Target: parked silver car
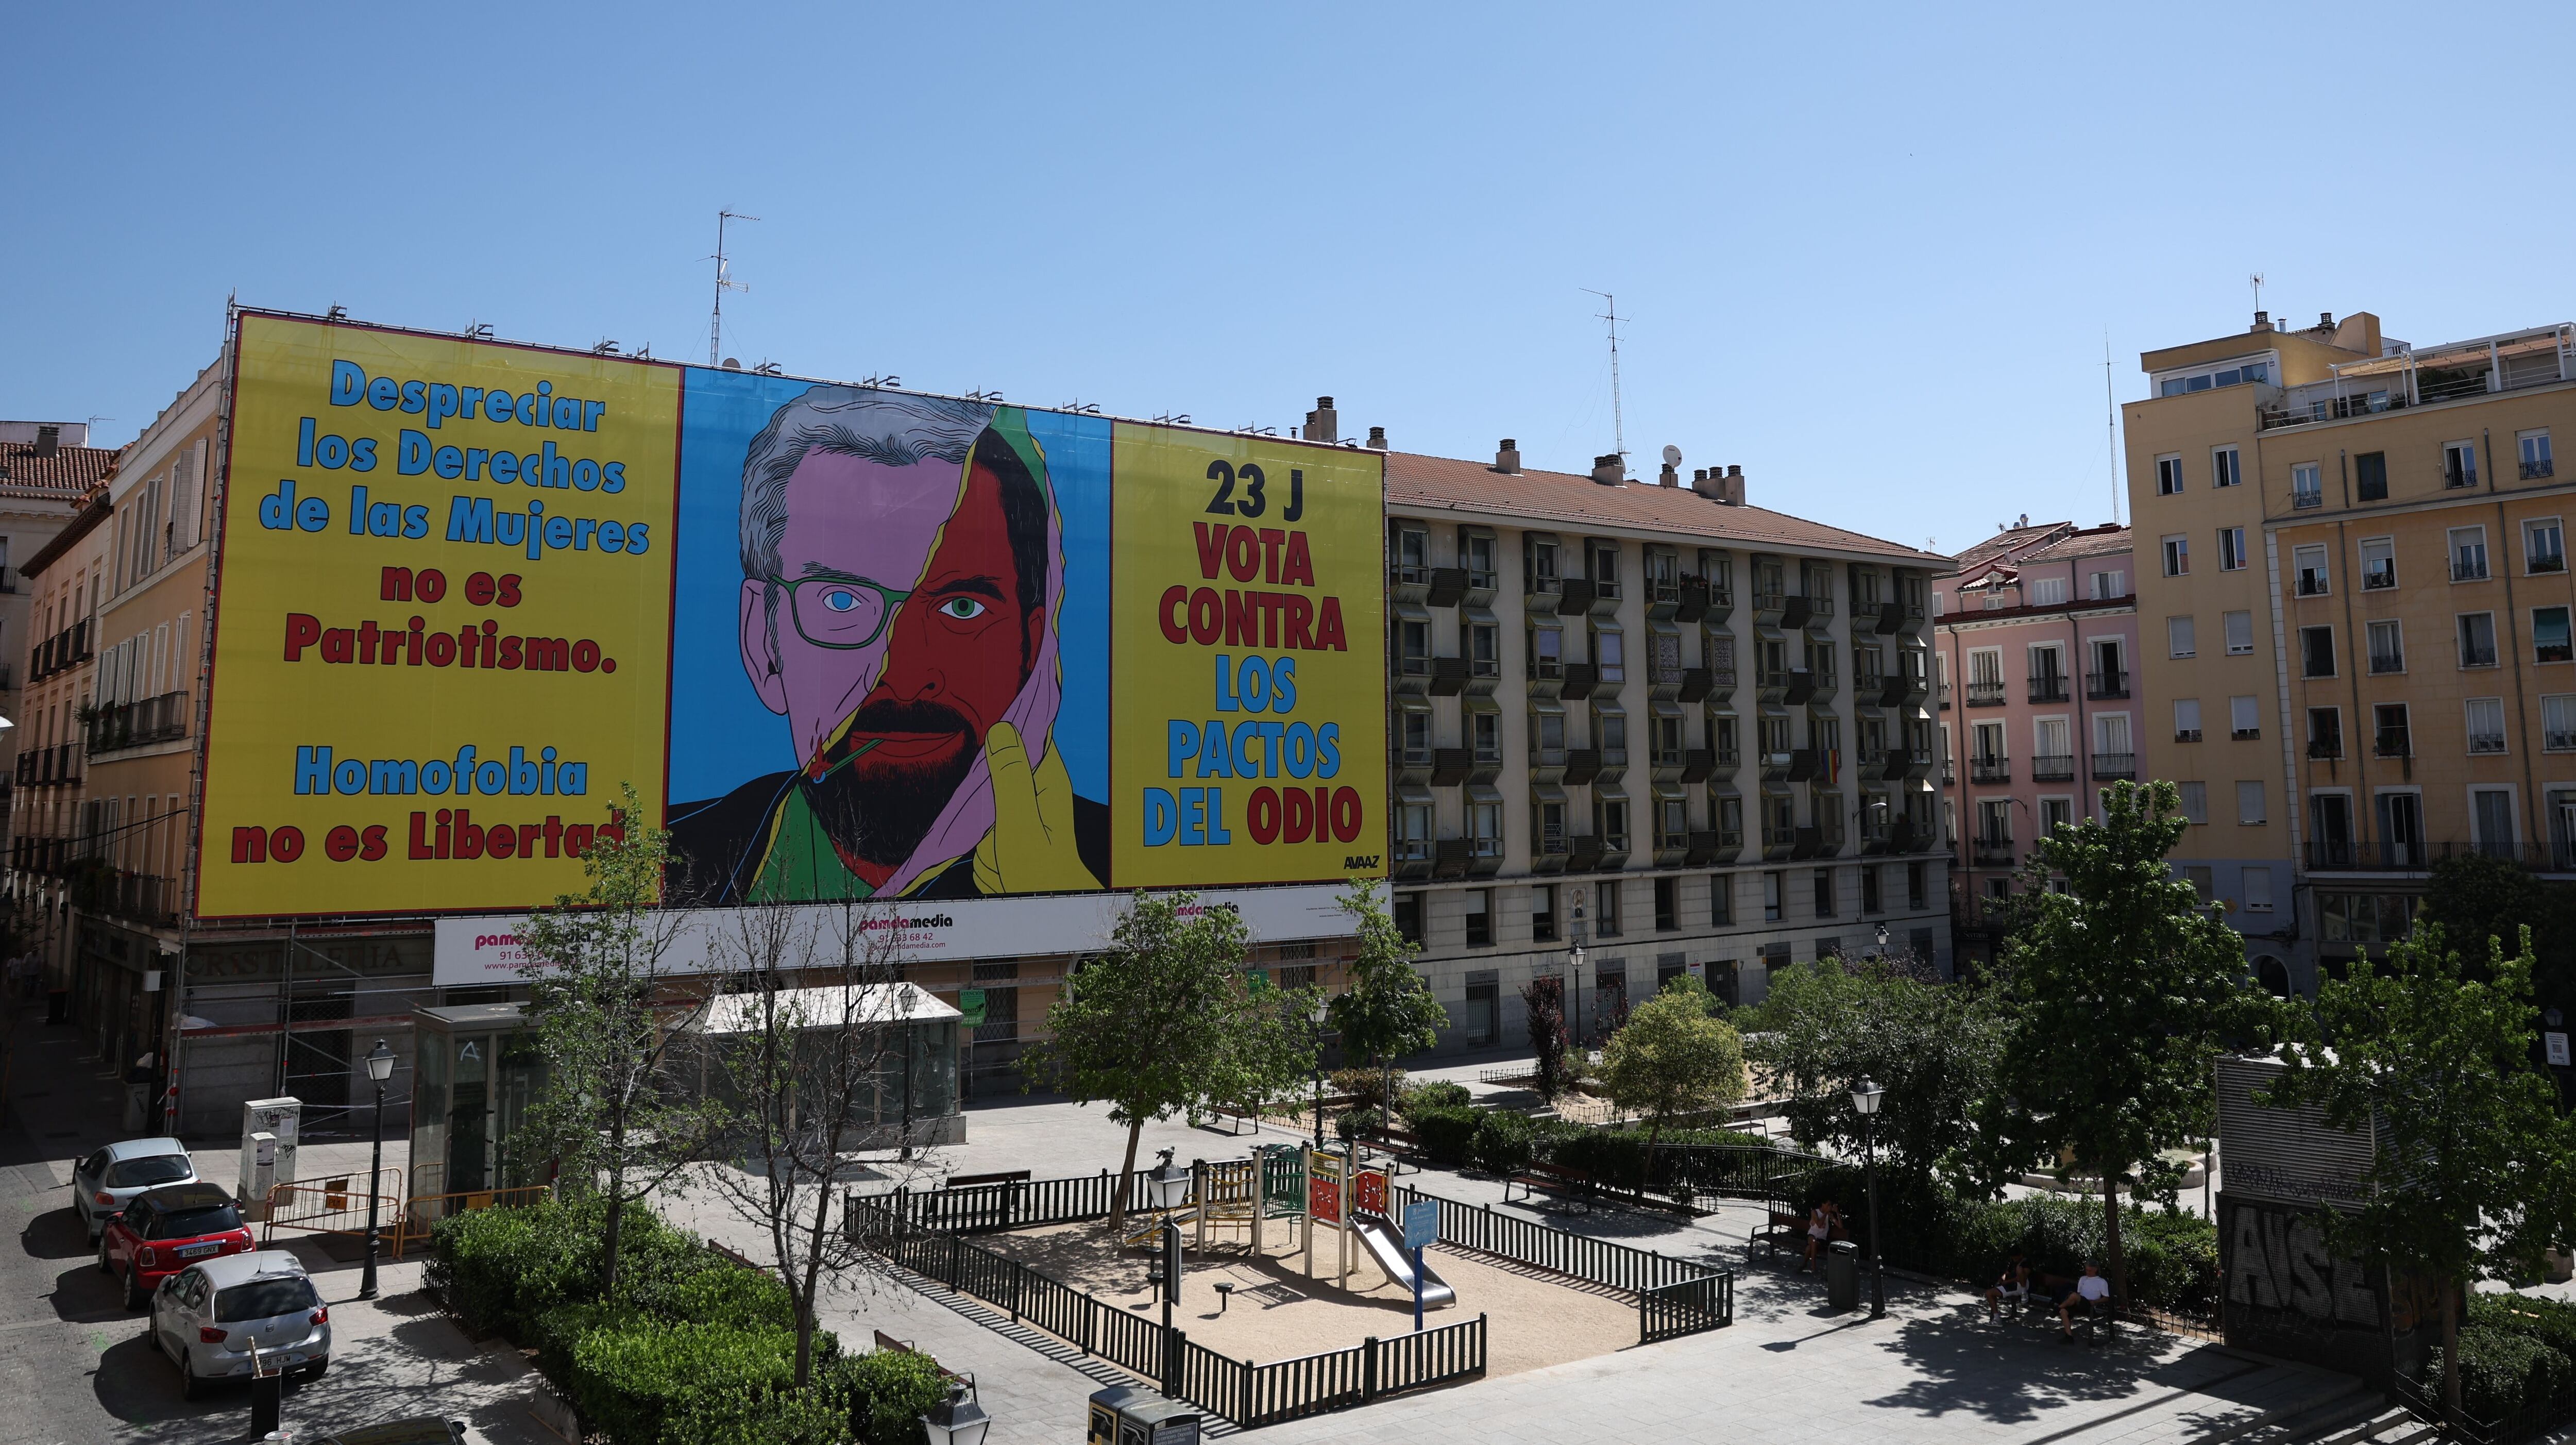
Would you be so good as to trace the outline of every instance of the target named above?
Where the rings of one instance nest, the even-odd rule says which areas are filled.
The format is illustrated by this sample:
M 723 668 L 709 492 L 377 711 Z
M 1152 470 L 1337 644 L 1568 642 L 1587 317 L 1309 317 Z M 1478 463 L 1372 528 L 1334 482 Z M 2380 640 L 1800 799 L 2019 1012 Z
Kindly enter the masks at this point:
M 97 1241 L 108 1219 L 124 1210 L 136 1196 L 152 1188 L 197 1181 L 199 1177 L 184 1145 L 175 1138 L 160 1137 L 122 1141 L 95 1151 L 74 1165 L 72 1184 L 75 1211 L 81 1216 L 89 1241 Z
M 182 1371 L 183 1398 L 194 1399 L 215 1382 L 252 1377 L 255 1346 L 260 1369 L 320 1375 L 327 1368 L 332 1341 L 328 1311 L 301 1263 L 287 1251 L 265 1250 L 202 1261 L 169 1278 L 152 1297 L 151 1330 L 154 1342 Z

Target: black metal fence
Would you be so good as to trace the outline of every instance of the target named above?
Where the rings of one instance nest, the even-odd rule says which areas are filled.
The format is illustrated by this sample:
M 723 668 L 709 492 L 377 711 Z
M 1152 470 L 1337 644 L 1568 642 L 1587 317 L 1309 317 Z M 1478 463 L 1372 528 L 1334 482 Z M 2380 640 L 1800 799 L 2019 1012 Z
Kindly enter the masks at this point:
M 1401 1218 L 1405 1205 L 1419 1201 L 1436 1205 L 1441 1244 L 1512 1261 L 1635 1295 L 1640 1299 L 1641 1344 L 1732 1324 L 1733 1272 L 1559 1229 L 1480 1206 L 1468 1205 L 1397 1184 L 1390 1188 L 1390 1212 Z
M 2521 1445 L 2576 1419 L 2576 1387 L 2563 1386 L 2540 1399 L 2530 1401 L 2495 1421 L 2481 1421 L 2464 1416 L 2445 1422 L 2445 1410 L 2439 1383 L 2415 1380 L 2399 1372 L 2389 1379 L 2389 1393 L 2394 1401 L 2425 1423 L 2444 1427 L 2445 1439 L 2467 1445 Z
M 870 1206 L 890 1211 L 908 1223 L 940 1232 L 984 1233 L 1101 1219 L 1109 1215 L 1117 1176 L 1106 1170 L 1097 1175 L 1047 1180 L 1016 1180 L 915 1193 L 905 1189 L 864 1198 Z M 1131 1210 L 1143 1207 L 1147 1174 L 1140 1170 L 1132 1174 L 1128 1199 Z
M 1109 1175 L 1093 1179 L 1015 1182 L 917 1195 L 845 1196 L 845 1228 L 852 1238 L 880 1258 L 984 1301 L 1089 1353 L 1157 1383 L 1163 1392 L 1250 1428 L 1368 1403 L 1385 1396 L 1485 1374 L 1488 1340 L 1486 1317 L 1393 1338 L 1371 1337 L 1358 1346 L 1268 1364 L 1233 1360 L 1188 1340 L 1184 1332 L 1110 1304 L 967 1240 L 952 1229 L 993 1229 L 993 1218 L 1091 1209 L 1062 1219 L 1027 1218 L 1032 1225 L 1106 1216 Z M 973 1221 L 944 1228 L 923 1222 L 930 1219 Z
M 1734 1280 L 1731 1272 L 1652 1288 L 1639 1292 L 1639 1343 L 1651 1343 L 1718 1328 L 1732 1322 Z

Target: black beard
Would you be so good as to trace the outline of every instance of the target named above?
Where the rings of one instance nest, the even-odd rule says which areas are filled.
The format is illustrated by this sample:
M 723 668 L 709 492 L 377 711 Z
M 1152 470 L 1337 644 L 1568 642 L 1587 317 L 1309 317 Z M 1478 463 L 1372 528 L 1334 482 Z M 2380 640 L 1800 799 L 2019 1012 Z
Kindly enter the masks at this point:
M 976 756 L 972 746 L 961 746 L 952 762 L 895 766 L 862 778 L 859 759 L 830 769 L 822 780 L 800 780 L 809 807 L 838 851 L 880 868 L 895 868 L 912 856 L 962 783 Z M 865 710 L 853 721 L 853 731 L 872 724 L 890 731 L 930 731 L 943 724 L 953 725 L 961 738 L 971 743 L 972 735 L 960 717 L 943 708 L 918 704 Z M 846 753 L 852 745 L 846 742 L 836 752 Z

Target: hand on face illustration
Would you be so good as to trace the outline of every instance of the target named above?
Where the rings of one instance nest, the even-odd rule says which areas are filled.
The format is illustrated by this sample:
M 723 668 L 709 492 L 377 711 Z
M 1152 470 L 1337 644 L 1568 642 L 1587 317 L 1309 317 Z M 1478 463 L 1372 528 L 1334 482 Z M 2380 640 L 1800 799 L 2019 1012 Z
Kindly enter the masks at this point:
M 995 807 L 995 825 L 974 851 L 974 872 L 979 891 L 987 895 L 1096 889 L 1104 884 L 1081 859 L 1075 838 L 1074 792 L 1059 752 L 1050 746 L 1039 765 L 1032 767 L 1018 729 L 1008 722 L 996 723 L 986 734 L 985 753 Z

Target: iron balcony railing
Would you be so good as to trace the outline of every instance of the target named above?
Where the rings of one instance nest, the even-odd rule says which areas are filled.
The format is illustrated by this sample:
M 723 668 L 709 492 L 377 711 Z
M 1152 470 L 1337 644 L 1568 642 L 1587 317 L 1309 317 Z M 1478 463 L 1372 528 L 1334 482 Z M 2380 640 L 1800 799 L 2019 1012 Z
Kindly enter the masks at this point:
M 2092 755 L 2091 772 L 2094 781 L 2134 780 L 2136 776 L 2136 755 L 2132 752 L 2097 752 Z
M 2002 783 L 2011 781 L 2011 770 L 2008 756 L 2001 755 L 1971 757 L 1970 762 L 1970 782 L 1975 783 Z
M 2075 775 L 2075 760 L 2071 754 L 2054 755 L 2041 754 L 2032 756 L 2031 765 L 2031 777 L 2034 782 L 2056 782 L 2071 781 Z
M 1973 707 L 2002 705 L 2006 700 L 2006 686 L 2001 680 L 1979 680 L 1969 682 L 1966 686 L 1966 705 Z
M 2096 700 L 2125 698 L 2129 695 L 2127 674 L 2122 670 L 2095 670 L 2087 673 L 2087 699 Z

